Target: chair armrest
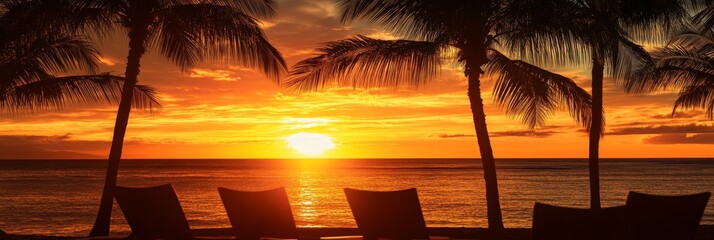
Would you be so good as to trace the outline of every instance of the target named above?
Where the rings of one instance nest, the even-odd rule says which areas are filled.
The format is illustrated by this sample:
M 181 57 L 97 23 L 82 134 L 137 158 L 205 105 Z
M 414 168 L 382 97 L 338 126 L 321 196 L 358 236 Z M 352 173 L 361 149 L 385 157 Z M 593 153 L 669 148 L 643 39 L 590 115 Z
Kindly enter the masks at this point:
M 309 236 L 300 236 L 299 235 L 298 240 L 321 240 L 321 237 Z
M 100 236 L 81 238 L 76 239 L 78 240 L 121 240 L 128 239 L 129 237 L 129 235 L 115 235 L 113 236 Z
M 442 236 L 429 236 L 429 240 L 447 240 L 451 239 L 450 237 Z
M 319 238 L 322 240 L 362 240 L 363 238 L 363 236 L 359 235 L 354 235 L 352 236 L 329 236 Z
M 191 239 L 196 240 L 234 240 L 237 238 L 233 236 L 197 236 L 199 237 L 194 237 Z

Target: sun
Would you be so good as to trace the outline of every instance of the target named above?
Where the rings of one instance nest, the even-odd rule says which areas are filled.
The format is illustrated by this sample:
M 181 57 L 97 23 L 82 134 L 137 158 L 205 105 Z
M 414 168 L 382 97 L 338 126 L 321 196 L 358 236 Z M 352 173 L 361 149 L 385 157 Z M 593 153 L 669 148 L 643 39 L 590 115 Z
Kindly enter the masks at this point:
M 288 136 L 286 140 L 290 147 L 305 155 L 314 156 L 321 155 L 326 151 L 334 148 L 335 146 L 330 137 L 324 134 L 311 133 L 307 133 L 301 132 Z

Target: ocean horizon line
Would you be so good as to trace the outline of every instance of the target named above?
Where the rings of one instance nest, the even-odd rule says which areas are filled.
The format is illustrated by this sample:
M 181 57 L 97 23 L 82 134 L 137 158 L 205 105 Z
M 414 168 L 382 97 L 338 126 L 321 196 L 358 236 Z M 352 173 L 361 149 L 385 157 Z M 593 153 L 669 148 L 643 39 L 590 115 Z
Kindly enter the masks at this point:
M 450 158 L 446 157 L 418 158 L 410 158 L 406 157 L 394 158 L 347 158 L 343 157 L 331 158 L 324 157 L 318 158 L 309 158 L 298 157 L 294 158 L 122 158 L 122 161 L 149 161 L 172 160 L 184 161 L 207 160 L 284 160 L 481 160 L 481 158 Z M 608 161 L 629 160 L 657 161 L 680 160 L 714 160 L 714 157 L 664 157 L 660 158 L 656 157 L 614 157 L 610 158 L 600 158 L 600 160 Z M 103 161 L 108 159 L 106 158 L 0 158 L 0 161 L 22 161 L 26 160 L 31 161 L 48 161 L 52 160 L 79 161 Z M 552 160 L 557 160 L 561 161 L 566 160 L 588 160 L 588 158 L 579 158 L 557 157 L 550 158 L 546 157 L 538 157 L 536 158 L 494 158 L 499 161 L 524 160 L 529 161 Z

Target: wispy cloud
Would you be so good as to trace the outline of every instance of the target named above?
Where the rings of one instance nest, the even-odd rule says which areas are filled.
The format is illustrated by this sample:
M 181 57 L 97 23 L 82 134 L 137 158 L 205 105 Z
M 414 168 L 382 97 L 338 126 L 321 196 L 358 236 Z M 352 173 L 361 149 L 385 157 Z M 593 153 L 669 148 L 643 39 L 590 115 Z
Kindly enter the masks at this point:
M 500 132 L 495 132 L 490 135 L 493 137 L 527 137 L 544 138 L 549 137 L 558 133 L 559 132 L 551 131 L 504 131 Z
M 654 134 L 677 133 L 714 133 L 714 127 L 711 125 L 701 124 L 691 123 L 693 124 L 681 125 L 663 125 L 657 126 L 635 127 L 618 128 L 614 129 L 607 133 L 609 135 L 631 135 Z
M 549 131 L 523 130 L 521 131 L 499 131 L 489 132 L 489 136 L 493 138 L 504 137 L 525 137 L 544 138 L 549 137 L 553 135 L 560 133 L 556 131 Z M 475 137 L 475 134 L 438 134 L 437 137 L 442 138 L 456 138 L 471 137 Z
M 643 140 L 644 143 L 653 144 L 714 144 L 714 134 L 709 133 L 701 134 L 671 133 L 673 134 L 663 134 L 648 138 Z
M 241 77 L 237 76 L 234 71 L 228 70 L 205 69 L 199 68 L 195 68 L 191 70 L 190 77 L 193 78 L 208 78 L 217 81 L 237 81 L 241 79 Z
M 475 137 L 475 134 L 439 134 L 434 136 L 441 138 L 456 138 L 471 137 Z
M 657 119 L 683 119 L 698 118 L 704 116 L 704 111 L 693 110 L 692 111 L 682 112 L 676 112 L 673 114 L 660 114 L 652 116 L 652 118 Z
M 87 153 L 88 150 L 95 150 L 99 147 L 106 147 L 108 142 L 82 141 L 78 141 L 72 140 L 72 134 L 67 133 L 63 135 L 47 136 L 25 135 L 6 135 L 0 136 L 0 159 L 35 159 L 58 158 L 97 158 L 101 156 Z
M 99 59 L 100 63 L 101 63 L 107 66 L 112 67 L 110 66 L 115 66 L 117 63 L 117 61 L 111 58 L 107 57 L 100 57 Z

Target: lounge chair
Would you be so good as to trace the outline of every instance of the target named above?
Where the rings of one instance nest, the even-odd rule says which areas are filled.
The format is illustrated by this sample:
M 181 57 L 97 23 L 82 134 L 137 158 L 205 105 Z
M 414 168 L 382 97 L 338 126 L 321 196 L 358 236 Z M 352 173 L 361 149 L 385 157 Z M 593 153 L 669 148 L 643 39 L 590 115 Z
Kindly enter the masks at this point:
M 217 188 L 234 231 L 239 240 L 257 240 L 262 238 L 301 239 L 306 239 L 299 236 L 287 194 L 284 188 L 280 188 L 264 191 L 240 191 L 223 188 Z
M 708 192 L 690 195 L 670 196 L 653 195 L 634 192 L 629 192 L 626 205 L 627 213 L 627 225 L 626 238 L 634 240 L 644 239 L 651 240 L 694 240 L 696 235 L 697 229 L 711 194 Z
M 173 188 L 170 184 L 144 188 L 117 187 L 115 194 L 115 198 L 119 205 L 132 231 L 129 239 L 168 239 L 177 240 L 200 239 L 231 239 L 233 238 L 210 237 L 194 237 L 191 232 L 188 222 Z
M 388 239 L 400 240 L 415 239 L 430 239 L 420 205 L 416 189 L 415 188 L 397 191 L 389 191 L 383 192 L 358 190 L 346 188 L 344 190 L 350 207 L 356 222 L 365 240 Z M 444 237 L 432 237 L 432 239 L 449 239 Z
M 579 239 L 577 240 L 621 239 L 622 229 L 624 224 L 625 210 L 624 206 L 605 208 L 597 210 L 563 207 L 545 204 L 536 202 L 534 208 L 533 215 L 532 232 L 533 240 L 568 240 Z

